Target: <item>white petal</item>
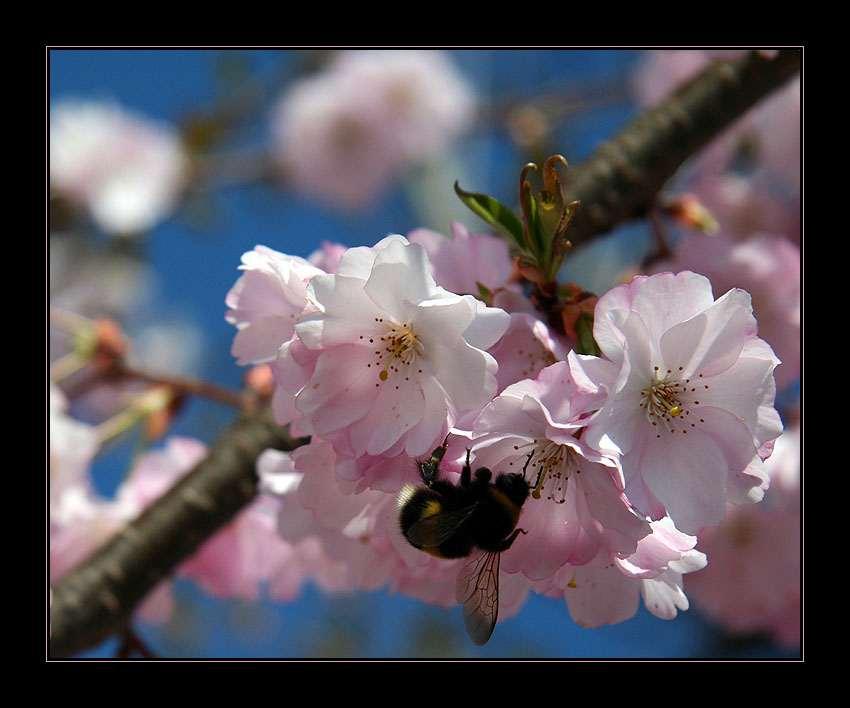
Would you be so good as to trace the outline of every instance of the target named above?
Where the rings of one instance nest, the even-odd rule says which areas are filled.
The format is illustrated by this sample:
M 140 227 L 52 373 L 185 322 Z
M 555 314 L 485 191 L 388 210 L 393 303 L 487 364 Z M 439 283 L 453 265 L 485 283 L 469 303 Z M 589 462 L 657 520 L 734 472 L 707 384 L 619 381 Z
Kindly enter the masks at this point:
M 726 505 L 726 485 L 728 470 L 727 462 L 716 442 L 697 427 L 687 433 L 677 432 L 666 435 L 661 441 L 650 440 L 640 464 L 641 473 L 650 490 L 667 509 L 670 516 L 678 528 L 685 533 L 695 535 L 704 527 L 716 525 L 724 518 Z
M 495 359 L 487 353 L 468 345 L 462 339 L 456 347 L 451 349 L 439 345 L 429 346 L 424 355 L 431 366 L 434 375 L 438 380 L 458 413 L 469 410 L 482 408 L 494 397 L 496 390 L 495 373 L 498 367 Z
M 308 296 L 319 306 L 321 311 L 304 315 L 295 325 L 295 330 L 305 345 L 312 349 L 329 348 L 342 343 L 360 341 L 360 338 L 383 333 L 388 327 L 379 321 L 384 315 L 364 293 L 362 280 L 338 275 L 325 275 L 312 278 L 308 286 Z
M 378 372 L 372 367 L 368 367 L 374 357 L 370 348 L 351 344 L 343 344 L 322 353 L 317 360 L 314 374 L 297 397 L 296 407 L 305 416 L 310 418 L 314 432 L 323 437 L 361 418 L 369 409 L 375 394 L 374 390 Z
M 445 291 L 438 289 L 430 273 L 430 268 L 425 250 L 417 244 L 405 244 L 397 240 L 390 240 L 377 254 L 369 277 L 364 286 L 364 292 L 372 301 L 377 309 L 388 314 L 398 324 L 404 324 L 409 311 L 404 308 L 405 301 L 415 305 L 423 301 L 441 296 Z
M 473 346 L 484 350 L 488 349 L 498 342 L 508 329 L 512 320 L 509 314 L 499 308 L 489 307 L 477 299 L 467 296 L 476 307 L 476 315 L 474 319 L 463 333 L 464 339 Z

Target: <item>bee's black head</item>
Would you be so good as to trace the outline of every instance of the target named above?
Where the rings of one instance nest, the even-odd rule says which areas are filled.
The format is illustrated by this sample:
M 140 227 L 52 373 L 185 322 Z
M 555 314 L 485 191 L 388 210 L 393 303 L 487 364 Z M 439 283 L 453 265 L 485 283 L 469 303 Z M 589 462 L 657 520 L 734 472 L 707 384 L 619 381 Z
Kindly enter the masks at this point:
M 514 473 L 507 473 L 499 475 L 494 484 L 512 501 L 519 507 L 523 505 L 529 494 L 529 486 L 522 474 Z

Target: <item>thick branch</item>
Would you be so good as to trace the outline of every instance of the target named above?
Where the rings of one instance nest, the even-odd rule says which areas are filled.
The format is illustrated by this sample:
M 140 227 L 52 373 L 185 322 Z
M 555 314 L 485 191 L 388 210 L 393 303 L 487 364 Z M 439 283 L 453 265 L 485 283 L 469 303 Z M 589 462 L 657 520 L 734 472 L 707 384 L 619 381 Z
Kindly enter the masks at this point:
M 207 538 L 224 525 L 256 495 L 256 458 L 265 448 L 292 449 L 300 442 L 291 440 L 284 429 L 274 423 L 270 409 L 267 405 L 251 415 L 241 418 L 221 435 L 206 458 L 159 500 L 100 549 L 86 562 L 69 573 L 54 586 L 50 611 L 50 657 L 63 657 L 72 655 L 114 634 L 123 632 L 136 605 L 160 580 L 164 579 Z
M 566 201 L 580 200 L 581 206 L 566 235 L 575 246 L 608 231 L 622 222 L 646 216 L 661 189 L 686 159 L 703 147 L 731 123 L 768 94 L 800 72 L 802 51 L 785 50 L 770 58 L 763 53 L 751 52 L 734 61 L 716 62 L 665 100 L 639 116 L 615 137 L 601 145 L 589 160 L 567 173 Z
M 205 459 L 180 483 L 90 558 L 54 585 L 50 614 L 51 634 L 49 653 L 53 657 L 71 656 L 124 629 L 137 603 L 212 534 L 230 520 L 256 493 L 255 459 L 266 448 L 291 449 L 298 444 L 274 423 L 267 407 L 254 415 L 246 416 L 222 434 Z M 753 53 L 736 62 L 714 65 L 668 100 L 631 123 L 619 136 L 604 144 L 588 162 L 574 170 L 566 191 L 570 200 L 579 199 L 583 203 L 567 235 L 574 244 L 582 243 L 624 221 L 646 214 L 664 183 L 670 178 L 682 162 L 756 102 L 800 70 L 800 51 L 789 51 L 770 60 Z

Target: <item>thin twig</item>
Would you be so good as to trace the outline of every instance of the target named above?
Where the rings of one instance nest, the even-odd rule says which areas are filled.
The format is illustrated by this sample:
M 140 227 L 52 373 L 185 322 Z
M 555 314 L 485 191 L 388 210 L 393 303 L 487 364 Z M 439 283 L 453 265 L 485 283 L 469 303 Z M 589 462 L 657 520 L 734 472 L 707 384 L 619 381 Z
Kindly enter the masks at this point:
M 136 380 L 158 385 L 164 385 L 174 390 L 177 395 L 185 394 L 201 396 L 239 409 L 243 403 L 243 397 L 240 393 L 203 380 L 190 377 L 158 374 L 141 370 L 122 363 L 115 368 L 114 377 Z

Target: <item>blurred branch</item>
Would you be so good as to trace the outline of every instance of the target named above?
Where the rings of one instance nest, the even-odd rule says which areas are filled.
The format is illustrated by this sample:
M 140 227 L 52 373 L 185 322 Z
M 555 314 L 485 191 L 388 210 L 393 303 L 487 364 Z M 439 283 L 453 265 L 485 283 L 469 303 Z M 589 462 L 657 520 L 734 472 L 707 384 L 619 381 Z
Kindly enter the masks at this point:
M 240 408 L 244 402 L 244 396 L 240 393 L 211 383 L 203 380 L 185 376 L 171 376 L 149 372 L 129 366 L 123 362 L 119 362 L 111 374 L 112 378 L 119 380 L 124 379 L 141 381 L 156 385 L 163 385 L 173 389 L 176 394 L 181 396 L 192 395 L 201 396 L 235 408 Z
M 578 200 L 582 203 L 567 235 L 574 247 L 610 230 L 622 222 L 647 216 L 663 186 L 684 162 L 745 112 L 800 71 L 802 50 L 784 50 L 771 57 L 759 52 L 750 52 L 736 60 L 716 62 L 665 100 L 639 116 L 614 138 L 602 144 L 589 160 L 568 172 L 565 190 L 567 202 Z
M 71 656 L 112 635 L 124 633 L 136 605 L 156 583 L 165 578 L 208 537 L 229 521 L 256 493 L 255 459 L 265 448 L 292 449 L 302 442 L 290 439 L 285 430 L 275 425 L 268 406 L 244 417 L 222 434 L 207 456 L 189 475 L 83 564 L 54 585 L 50 615 L 51 632 L 49 652 L 52 657 Z M 583 202 L 567 234 L 574 244 L 588 241 L 626 220 L 646 215 L 654 204 L 657 193 L 683 162 L 751 106 L 800 71 L 801 51 L 782 51 L 772 60 L 754 52 L 737 61 L 715 64 L 662 103 L 639 117 L 616 137 L 601 146 L 591 160 L 571 171 L 572 181 L 565 186 L 568 199 Z

